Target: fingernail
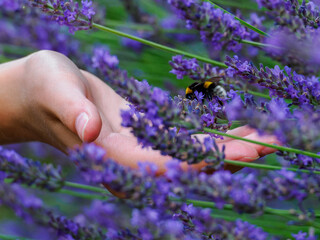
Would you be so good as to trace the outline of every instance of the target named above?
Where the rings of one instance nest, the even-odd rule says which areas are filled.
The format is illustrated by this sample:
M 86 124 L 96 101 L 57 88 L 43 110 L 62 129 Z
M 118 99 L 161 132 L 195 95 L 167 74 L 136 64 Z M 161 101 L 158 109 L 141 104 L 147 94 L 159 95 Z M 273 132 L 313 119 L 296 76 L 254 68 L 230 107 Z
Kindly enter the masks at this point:
M 76 122 L 75 124 L 78 135 L 81 139 L 83 142 L 84 140 L 84 136 L 86 127 L 89 120 L 89 119 L 88 115 L 84 112 L 82 113 L 77 117 Z

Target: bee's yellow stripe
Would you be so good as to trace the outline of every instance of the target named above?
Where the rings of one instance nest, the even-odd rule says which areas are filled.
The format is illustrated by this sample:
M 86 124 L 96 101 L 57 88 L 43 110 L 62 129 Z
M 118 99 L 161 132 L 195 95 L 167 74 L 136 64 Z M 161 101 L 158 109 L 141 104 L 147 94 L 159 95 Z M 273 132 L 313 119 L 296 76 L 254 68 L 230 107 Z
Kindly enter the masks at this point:
M 203 84 L 204 88 L 207 88 L 205 89 L 209 88 L 210 85 L 214 83 L 208 81 L 204 82 L 204 86 Z
M 186 89 L 186 94 L 189 94 L 193 92 L 188 86 Z

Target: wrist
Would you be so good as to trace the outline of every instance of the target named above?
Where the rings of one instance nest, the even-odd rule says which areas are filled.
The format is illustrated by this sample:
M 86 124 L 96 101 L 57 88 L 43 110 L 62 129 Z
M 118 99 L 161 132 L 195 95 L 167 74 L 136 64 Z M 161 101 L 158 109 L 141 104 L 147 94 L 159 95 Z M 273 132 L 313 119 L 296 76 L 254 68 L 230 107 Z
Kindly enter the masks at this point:
M 0 144 L 4 144 L 17 142 L 31 140 L 33 139 L 23 126 L 26 121 L 23 116 L 23 103 L 21 98 L 23 89 L 23 84 L 22 80 L 25 74 L 25 63 L 27 58 L 24 58 L 2 64 L 0 64 L 0 120 L 1 118 L 0 127 Z

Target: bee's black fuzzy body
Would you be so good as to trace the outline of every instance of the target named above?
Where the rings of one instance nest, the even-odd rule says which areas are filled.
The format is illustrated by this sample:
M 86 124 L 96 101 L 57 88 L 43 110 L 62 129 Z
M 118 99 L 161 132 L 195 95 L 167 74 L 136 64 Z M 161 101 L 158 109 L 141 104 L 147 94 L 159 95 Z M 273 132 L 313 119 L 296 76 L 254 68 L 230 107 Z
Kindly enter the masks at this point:
M 227 94 L 225 89 L 221 86 L 213 82 L 209 81 L 204 81 L 206 82 L 196 82 L 192 84 L 186 88 L 186 94 L 185 96 L 186 98 L 192 100 L 196 98 L 195 93 L 196 91 L 200 93 L 200 92 L 204 95 L 204 99 L 212 100 L 212 98 L 216 96 L 221 98 L 225 98 Z

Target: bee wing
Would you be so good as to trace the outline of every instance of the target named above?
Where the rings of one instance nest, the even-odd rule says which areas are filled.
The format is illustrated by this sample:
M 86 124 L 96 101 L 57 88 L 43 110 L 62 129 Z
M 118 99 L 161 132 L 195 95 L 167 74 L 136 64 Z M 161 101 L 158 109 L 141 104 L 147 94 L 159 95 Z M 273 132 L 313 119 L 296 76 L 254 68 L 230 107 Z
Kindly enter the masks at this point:
M 191 88 L 192 90 L 203 84 L 202 82 L 196 82 L 192 84 L 188 87 Z

